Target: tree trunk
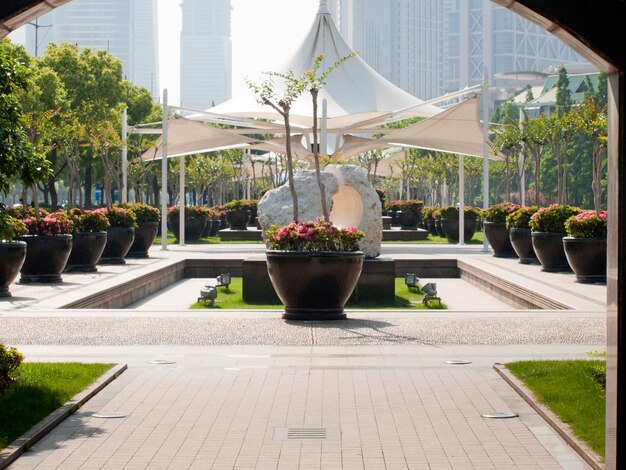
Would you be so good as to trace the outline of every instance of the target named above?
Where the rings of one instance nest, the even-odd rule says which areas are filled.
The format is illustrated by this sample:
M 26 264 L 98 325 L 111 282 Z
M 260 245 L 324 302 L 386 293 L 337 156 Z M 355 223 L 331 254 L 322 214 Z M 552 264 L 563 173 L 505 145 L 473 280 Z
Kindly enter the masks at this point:
M 92 166 L 90 161 L 85 170 L 84 194 L 84 203 L 86 209 L 90 209 L 93 207 L 92 196 L 92 184 L 93 186 L 92 177 L 92 173 L 93 171 Z
M 289 106 L 283 106 L 283 116 L 285 121 L 286 141 L 286 148 L 288 164 L 288 175 L 289 187 L 292 199 L 293 209 L 293 214 L 294 222 L 299 222 L 299 217 L 298 196 L 295 188 L 292 156 L 290 135 Z
M 326 222 L 330 222 L 330 217 L 326 201 L 325 186 L 322 180 L 320 168 L 320 164 L 319 149 L 317 135 L 317 107 L 318 90 L 314 88 L 310 90 L 313 102 L 313 137 L 314 143 L 313 147 L 315 167 L 317 183 L 319 188 L 321 200 L 321 204 L 324 220 Z M 287 137 L 289 141 L 289 135 Z M 369 170 L 368 172 L 368 178 L 369 176 Z

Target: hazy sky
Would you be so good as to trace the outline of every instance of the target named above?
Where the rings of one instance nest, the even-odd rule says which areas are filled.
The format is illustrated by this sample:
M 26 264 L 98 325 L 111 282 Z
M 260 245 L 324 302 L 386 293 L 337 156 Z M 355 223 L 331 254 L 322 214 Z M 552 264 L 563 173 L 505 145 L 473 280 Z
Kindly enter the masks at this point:
M 262 71 L 270 70 L 301 43 L 307 33 L 319 6 L 319 0 L 231 0 L 232 6 L 231 28 L 233 68 L 233 96 L 248 92 L 243 79 L 247 76 L 254 78 Z M 157 0 L 158 10 L 160 87 L 168 89 L 169 104 L 179 105 L 180 35 L 182 21 L 181 0 Z M 10 36 L 16 42 L 25 43 L 24 28 L 21 28 Z

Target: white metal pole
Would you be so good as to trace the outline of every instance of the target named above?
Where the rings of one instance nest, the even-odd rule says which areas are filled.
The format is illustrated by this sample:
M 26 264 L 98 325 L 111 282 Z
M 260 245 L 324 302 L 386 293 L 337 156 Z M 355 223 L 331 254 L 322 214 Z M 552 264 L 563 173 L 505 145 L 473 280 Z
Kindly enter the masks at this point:
M 327 100 L 323 98 L 322 103 L 322 110 L 321 129 L 320 148 L 320 152 L 319 150 L 320 155 L 328 155 L 327 148 Z
M 487 209 L 489 205 L 489 165 L 488 142 L 489 110 L 489 103 L 490 99 L 489 92 L 489 83 L 488 68 L 484 67 L 483 94 L 483 174 L 483 209 Z M 489 252 L 489 245 L 483 231 L 483 252 Z
M 179 158 L 179 246 L 185 246 L 185 205 L 186 201 L 185 182 L 185 156 L 181 155 Z
M 161 234 L 162 240 L 161 247 L 165 252 L 167 249 L 167 206 L 168 202 L 167 198 L 168 194 L 167 189 L 167 158 L 168 152 L 167 129 L 169 109 L 168 108 L 168 94 L 167 89 L 163 89 L 163 99 L 162 110 L 163 114 L 162 121 L 162 141 L 161 150 L 162 156 L 161 169 L 162 173 L 161 192 Z
M 464 220 L 465 196 L 464 194 L 465 190 L 464 171 L 464 155 L 459 154 L 459 220 L 458 224 L 459 228 L 459 245 L 465 245 L 464 228 L 465 223 Z
M 127 121 L 127 108 L 124 108 L 122 115 L 121 135 L 122 141 L 121 158 L 122 178 L 122 182 L 120 190 L 120 200 L 122 203 L 127 202 L 128 197 L 127 196 L 128 192 L 127 179 L 128 172 L 127 145 L 128 128 Z

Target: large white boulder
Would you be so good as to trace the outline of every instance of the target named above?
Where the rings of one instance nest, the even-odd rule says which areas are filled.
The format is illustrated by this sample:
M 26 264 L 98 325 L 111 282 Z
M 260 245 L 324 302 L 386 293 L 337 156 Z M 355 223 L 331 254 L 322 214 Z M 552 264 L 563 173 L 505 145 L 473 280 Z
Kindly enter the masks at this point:
M 352 165 L 328 165 L 321 174 L 325 187 L 327 204 L 331 210 L 330 214 L 332 222 L 339 227 L 355 226 L 365 233 L 360 243 L 360 247 L 367 258 L 374 258 L 380 255 L 382 232 L 381 203 L 377 194 L 369 182 L 363 168 Z M 267 192 L 259 202 L 258 211 L 259 222 L 264 231 L 274 225 L 283 226 L 293 222 L 293 208 L 288 184 L 286 182 L 283 186 Z M 300 220 L 305 221 L 313 220 L 322 215 L 321 200 L 314 170 L 303 170 L 295 174 L 294 181 L 298 197 Z

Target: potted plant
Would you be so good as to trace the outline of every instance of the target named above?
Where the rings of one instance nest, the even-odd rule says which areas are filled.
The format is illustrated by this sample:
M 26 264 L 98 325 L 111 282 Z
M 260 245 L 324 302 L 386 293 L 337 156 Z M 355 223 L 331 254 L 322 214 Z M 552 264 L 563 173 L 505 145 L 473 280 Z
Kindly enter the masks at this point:
M 363 233 L 354 227 L 339 228 L 321 219 L 303 223 L 295 222 L 281 228 L 275 226 L 266 232 L 266 240 L 269 246 L 267 257 L 268 272 L 278 296 L 286 307 L 283 318 L 293 320 L 332 320 L 345 318 L 344 307 L 359 279 L 363 261 L 363 254 L 359 249 L 358 241 L 363 237 Z
M 76 208 L 71 210 L 70 217 L 73 223 L 73 246 L 66 266 L 65 271 L 93 272 L 97 271 L 96 265 L 100 258 L 104 250 L 107 239 L 107 230 L 110 225 L 108 219 L 102 212 L 92 211 L 86 211 Z
M 434 223 L 435 231 L 437 236 L 445 238 L 446 236 L 441 224 L 442 214 L 442 209 L 444 208 L 436 208 L 433 212 L 432 214 L 434 219 Z
M 222 222 L 225 221 L 225 211 L 223 206 L 213 206 L 211 209 L 210 217 L 214 217 L 212 219 L 213 221 L 211 229 L 210 236 L 217 236 L 222 228 Z
M 128 203 L 119 205 L 133 213 L 136 219 L 135 237 L 126 257 L 131 258 L 149 258 L 148 251 L 154 242 L 157 234 L 161 217 L 160 210 L 147 204 L 139 203 L 131 204 Z
M 401 230 L 416 230 L 419 222 L 422 216 L 422 210 L 424 206 L 423 201 L 417 200 L 404 200 L 402 201 L 398 201 L 397 205 L 398 209 L 397 214 L 397 219 L 401 226 Z
M 454 206 L 448 206 L 440 210 L 441 223 L 441 227 L 449 243 L 457 243 L 459 240 L 459 209 Z M 474 207 L 466 206 L 464 210 L 464 237 L 466 241 L 471 240 L 477 230 L 478 222 L 481 216 L 480 210 Z
M 531 216 L 538 211 L 538 206 L 525 207 L 525 206 L 517 209 L 511 213 L 506 218 L 506 223 L 509 230 L 509 236 L 512 246 L 520 260 L 520 264 L 540 264 L 533 247 L 530 225 Z
M 250 219 L 248 223 L 249 226 L 256 226 L 257 217 L 258 211 L 258 200 L 242 200 L 243 205 L 246 209 L 250 211 Z
M 567 236 L 563 238 L 563 245 L 568 262 L 576 276 L 576 281 L 583 283 L 606 282 L 607 256 L 607 211 L 585 211 L 571 217 L 565 222 Z
M 423 220 L 424 228 L 428 230 L 432 236 L 439 236 L 435 226 L 435 220 L 434 213 L 437 208 L 434 206 L 426 206 L 423 210 Z
M 506 225 L 506 217 L 521 206 L 508 202 L 501 203 L 492 205 L 485 210 L 483 216 L 483 220 L 484 233 L 489 243 L 494 251 L 494 257 L 502 257 L 504 258 L 517 257 L 510 240 L 509 231 Z
M 387 213 L 387 215 L 391 217 L 392 226 L 393 225 L 397 225 L 399 224 L 397 216 L 397 213 L 399 209 L 399 203 L 402 202 L 397 200 L 393 200 L 391 201 L 387 201 L 383 207 L 384 207 Z
M 208 218 L 207 214 L 203 207 L 199 206 L 185 206 L 185 240 L 190 241 L 194 241 L 201 238 L 205 228 Z M 171 206 L 167 212 L 167 222 L 168 228 L 174 235 L 177 241 L 180 240 L 180 229 L 179 225 L 180 217 L 180 210 L 179 206 Z
M 562 239 L 567 235 L 565 231 L 565 222 L 572 216 L 580 213 L 580 209 L 570 206 L 558 204 L 552 204 L 551 206 L 539 209 L 536 213 L 532 215 L 530 222 L 532 241 L 535 252 L 542 266 L 542 270 L 548 272 L 571 271 L 563 247 Z
M 107 239 L 105 247 L 98 264 L 126 264 L 125 257 L 133 243 L 135 235 L 136 219 L 134 214 L 128 210 L 121 207 L 113 207 L 109 208 L 97 209 L 96 211 L 106 216 L 110 225 L 107 229 Z
M 0 297 L 11 297 L 9 287 L 20 271 L 25 259 L 27 244 L 23 241 L 14 240 L 18 237 L 27 233 L 27 229 L 24 223 L 19 219 L 12 216 L 5 211 L 0 211 L 0 259 L 3 263 L 0 263 Z
M 26 226 L 28 233 L 19 237 L 20 240 L 26 242 L 27 246 L 26 257 L 21 269 L 20 283 L 26 284 L 38 282 L 43 283 L 53 283 L 62 282 L 61 274 L 67 263 L 72 247 L 72 237 L 73 223 L 67 215 L 61 212 L 57 212 L 39 218 L 29 217 L 23 220 Z
M 225 204 L 226 217 L 231 230 L 247 230 L 247 226 L 251 218 L 251 212 L 247 203 L 243 200 L 234 200 Z

